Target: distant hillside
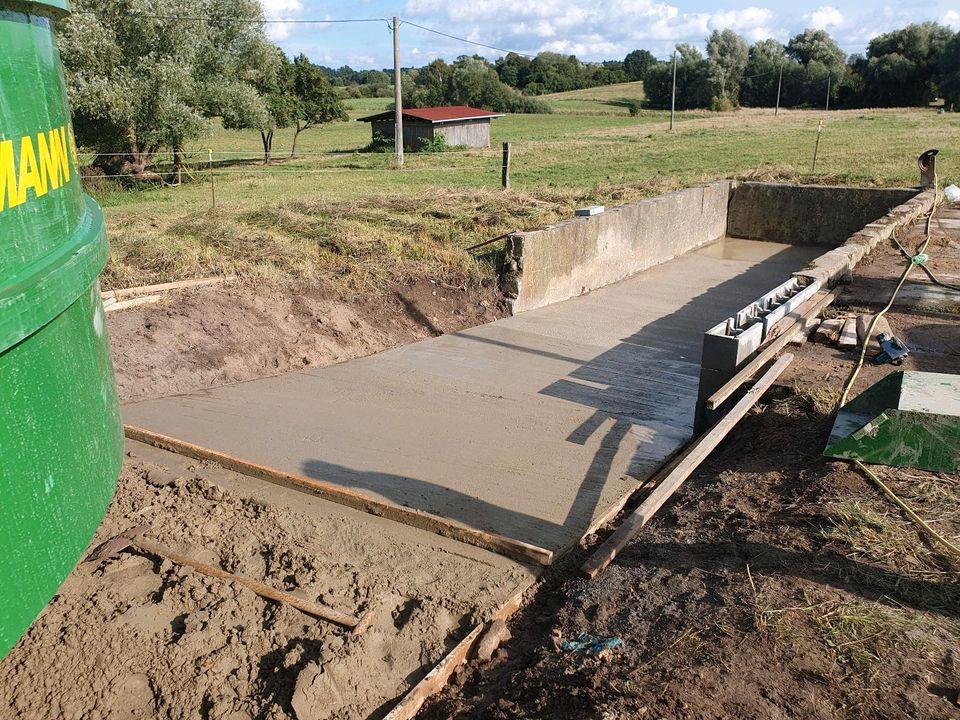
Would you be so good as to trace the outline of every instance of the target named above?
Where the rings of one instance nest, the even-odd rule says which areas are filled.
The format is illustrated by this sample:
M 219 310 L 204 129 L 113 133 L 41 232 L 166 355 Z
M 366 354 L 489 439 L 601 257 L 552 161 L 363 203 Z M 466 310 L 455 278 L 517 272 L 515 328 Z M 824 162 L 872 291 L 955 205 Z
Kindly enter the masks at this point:
M 638 109 L 645 97 L 642 81 L 633 81 L 538 96 L 550 105 L 555 112 L 598 115 L 620 115 L 629 114 L 631 105 Z
M 628 82 L 542 95 L 541 98 L 550 101 L 582 100 L 604 102 L 623 99 L 644 99 L 643 81 Z

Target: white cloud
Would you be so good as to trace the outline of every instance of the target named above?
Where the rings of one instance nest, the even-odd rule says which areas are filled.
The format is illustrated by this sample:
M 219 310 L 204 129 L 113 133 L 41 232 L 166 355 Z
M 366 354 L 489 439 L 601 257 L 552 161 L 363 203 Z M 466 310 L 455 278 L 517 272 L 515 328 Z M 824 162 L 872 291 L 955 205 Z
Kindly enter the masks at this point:
M 265 16 L 268 20 L 293 19 L 304 9 L 301 0 L 261 0 Z M 284 23 L 267 23 L 267 34 L 272 40 L 277 41 L 287 38 L 291 32 L 291 25 Z
M 960 31 L 960 12 L 954 10 L 950 10 L 942 17 L 941 22 L 946 25 L 957 31 Z
M 701 45 L 713 30 L 732 28 L 751 42 L 771 37 L 786 38 L 787 32 L 777 27 L 775 13 L 768 8 L 756 6 L 712 12 L 682 12 L 679 7 L 659 0 L 609 0 L 602 4 L 589 0 L 542 0 L 522 3 L 512 0 L 407 0 L 403 15 L 426 25 L 432 23 L 450 32 L 489 44 L 531 53 L 546 51 L 575 54 L 583 59 L 594 60 L 617 58 L 638 47 L 665 53 L 677 42 L 690 42 Z
M 841 11 L 831 6 L 821 6 L 809 14 L 803 16 L 811 28 L 821 30 L 826 30 L 839 27 L 844 24 L 845 19 Z

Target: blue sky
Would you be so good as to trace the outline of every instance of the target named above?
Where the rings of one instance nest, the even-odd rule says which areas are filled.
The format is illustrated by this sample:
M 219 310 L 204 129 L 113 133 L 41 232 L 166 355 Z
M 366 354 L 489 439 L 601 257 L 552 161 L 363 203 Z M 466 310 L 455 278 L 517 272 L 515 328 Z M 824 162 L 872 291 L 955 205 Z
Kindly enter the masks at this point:
M 914 22 L 936 20 L 960 30 L 960 4 L 945 2 L 921 2 L 914 0 L 883 4 L 865 0 L 839 5 L 793 2 L 733 2 L 718 4 L 695 0 L 674 3 L 651 0 L 365 0 L 349 3 L 336 3 L 323 0 L 262 0 L 268 19 L 298 19 L 386 18 L 393 16 L 485 44 L 533 54 L 542 50 L 574 54 L 585 60 L 620 59 L 632 49 L 645 48 L 657 55 L 668 55 L 675 43 L 688 42 L 703 46 L 705 37 L 714 29 L 732 28 L 751 41 L 772 37 L 784 41 L 806 27 L 826 29 L 849 53 L 862 52 L 872 36 Z M 268 24 L 268 33 L 290 54 L 305 52 L 314 62 L 335 66 L 347 64 L 355 68 L 383 68 L 393 65 L 390 32 L 385 22 L 350 24 Z M 450 60 L 461 54 L 479 53 L 494 60 L 500 53 L 435 35 L 409 25 L 401 26 L 402 65 L 422 65 L 438 57 Z

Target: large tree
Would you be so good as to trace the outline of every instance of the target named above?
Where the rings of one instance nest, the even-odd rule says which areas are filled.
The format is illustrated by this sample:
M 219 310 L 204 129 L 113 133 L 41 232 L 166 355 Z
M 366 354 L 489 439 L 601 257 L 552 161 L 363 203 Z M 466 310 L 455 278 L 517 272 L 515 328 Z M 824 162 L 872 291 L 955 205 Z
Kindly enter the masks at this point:
M 937 74 L 939 88 L 945 99 L 948 109 L 960 104 L 960 31 L 946 44 L 942 54 Z
M 710 107 L 717 90 L 711 76 L 711 70 L 708 62 L 697 48 L 688 44 L 680 44 L 676 46 L 677 56 L 676 81 L 676 105 L 678 109 L 701 108 Z M 662 107 L 670 107 L 673 78 L 673 60 L 658 63 L 650 69 L 644 82 L 644 91 L 652 105 Z
M 950 28 L 934 23 L 910 24 L 904 28 L 880 35 L 871 40 L 868 47 L 868 58 L 857 63 L 857 69 L 863 80 L 863 85 L 860 100 L 863 104 L 879 106 L 897 106 L 920 105 L 930 102 L 938 91 L 936 80 L 939 65 L 945 49 L 955 34 Z
M 719 86 L 720 97 L 734 104 L 738 104 L 739 100 L 741 82 L 749 59 L 749 49 L 745 40 L 732 30 L 728 29 L 722 31 L 716 30 L 708 38 L 706 48 L 712 77 L 715 84 Z
M 302 54 L 294 59 L 292 71 L 292 92 L 295 103 L 293 116 L 294 130 L 290 156 L 294 156 L 299 135 L 304 130 L 337 120 L 344 121 L 348 120 L 345 108 L 336 92 L 325 78 L 322 68 L 310 62 L 306 56 Z
M 264 36 L 262 23 L 247 21 L 263 17 L 258 0 L 75 0 L 74 13 L 63 20 L 58 27 L 58 39 L 79 142 L 100 152 L 99 163 L 132 175 L 142 176 L 159 148 L 173 148 L 177 162 L 185 141 L 201 136 L 209 128 L 209 116 L 243 112 L 242 105 L 256 105 L 249 83 L 261 73 L 273 46 Z
M 630 80 L 635 81 L 644 80 L 649 69 L 655 65 L 657 61 L 653 54 L 646 50 L 642 49 L 637 49 L 627 54 L 624 59 L 623 64 L 624 70 Z

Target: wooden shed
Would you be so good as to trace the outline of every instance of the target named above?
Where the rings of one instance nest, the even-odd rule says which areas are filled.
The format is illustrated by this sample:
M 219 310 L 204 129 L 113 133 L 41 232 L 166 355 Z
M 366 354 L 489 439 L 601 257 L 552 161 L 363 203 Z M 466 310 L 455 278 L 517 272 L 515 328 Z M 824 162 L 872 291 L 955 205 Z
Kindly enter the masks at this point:
M 402 113 L 404 148 L 415 151 L 421 147 L 421 138 L 431 141 L 438 136 L 444 136 L 447 146 L 490 147 L 490 125 L 493 118 L 503 117 L 503 114 L 465 106 L 440 107 L 404 109 Z M 359 121 L 371 123 L 373 138 L 379 136 L 392 139 L 395 135 L 395 124 L 394 111 L 392 110 L 358 119 Z

